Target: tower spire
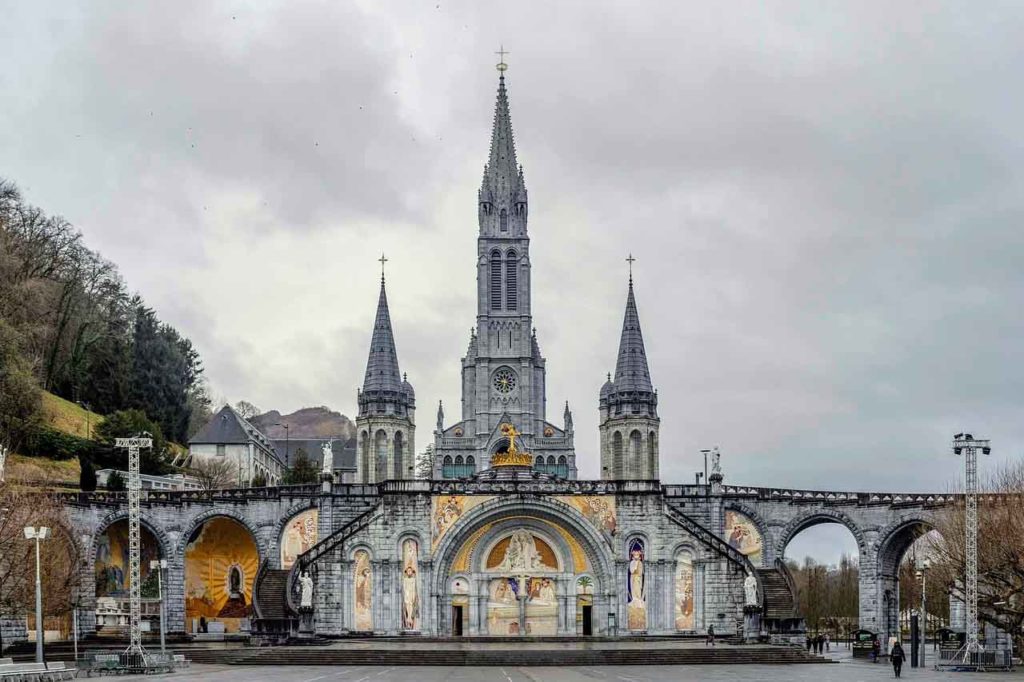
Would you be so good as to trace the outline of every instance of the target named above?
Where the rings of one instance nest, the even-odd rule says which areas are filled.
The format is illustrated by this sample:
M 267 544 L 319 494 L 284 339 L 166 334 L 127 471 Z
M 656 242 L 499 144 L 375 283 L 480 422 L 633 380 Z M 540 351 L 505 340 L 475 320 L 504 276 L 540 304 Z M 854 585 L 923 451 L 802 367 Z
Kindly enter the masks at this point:
M 653 392 L 652 386 L 635 298 L 632 275 L 630 273 L 627 298 L 614 381 L 616 391 L 630 391 Z
M 391 322 L 384 278 L 382 274 L 377 310 L 363 385 L 363 392 L 378 390 L 402 392 L 402 381 Z M 382 261 L 386 260 L 382 254 Z
M 505 69 L 507 65 L 502 61 L 499 65 L 499 82 L 492 128 L 492 135 L 488 162 L 485 168 L 482 190 L 490 190 L 496 193 L 508 193 L 517 189 L 520 169 L 518 164 L 511 121 L 508 98 L 505 82 Z

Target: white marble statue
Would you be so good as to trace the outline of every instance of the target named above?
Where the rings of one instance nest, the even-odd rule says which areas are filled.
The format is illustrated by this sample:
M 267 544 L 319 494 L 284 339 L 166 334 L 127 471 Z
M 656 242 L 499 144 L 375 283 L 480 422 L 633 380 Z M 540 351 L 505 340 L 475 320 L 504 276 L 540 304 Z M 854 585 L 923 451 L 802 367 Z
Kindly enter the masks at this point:
M 744 581 L 745 599 L 745 606 L 759 606 L 757 595 L 757 580 L 753 574 L 748 574 Z
M 314 582 L 307 571 L 301 573 L 299 580 L 301 590 L 300 601 L 300 608 L 313 608 L 313 590 Z
M 333 469 L 333 448 L 330 440 L 323 442 L 322 449 L 323 454 L 322 473 L 325 474 L 331 474 Z
M 526 530 L 517 530 L 511 537 L 499 569 L 503 571 L 514 571 L 531 570 L 541 568 L 546 568 L 537 550 L 533 536 Z
M 720 457 L 720 453 L 717 445 L 713 450 L 711 455 L 712 465 L 712 474 L 716 474 L 721 475 Z

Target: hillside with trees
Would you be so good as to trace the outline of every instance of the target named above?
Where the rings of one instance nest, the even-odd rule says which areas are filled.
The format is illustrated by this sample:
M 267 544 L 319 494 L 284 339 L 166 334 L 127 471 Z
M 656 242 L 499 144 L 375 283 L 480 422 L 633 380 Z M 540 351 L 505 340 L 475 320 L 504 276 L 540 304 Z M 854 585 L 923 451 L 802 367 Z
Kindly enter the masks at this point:
M 0 439 L 22 455 L 64 459 L 113 459 L 112 439 L 135 429 L 149 429 L 162 445 L 169 441 L 186 442 L 191 431 L 210 417 L 201 359 L 189 339 L 158 317 L 139 295 L 131 292 L 115 265 L 87 247 L 81 233 L 66 220 L 27 203 L 13 183 L 0 179 Z M 42 412 L 45 392 L 107 417 L 84 437 L 54 426 Z M 155 474 L 165 469 L 165 444 L 143 466 Z

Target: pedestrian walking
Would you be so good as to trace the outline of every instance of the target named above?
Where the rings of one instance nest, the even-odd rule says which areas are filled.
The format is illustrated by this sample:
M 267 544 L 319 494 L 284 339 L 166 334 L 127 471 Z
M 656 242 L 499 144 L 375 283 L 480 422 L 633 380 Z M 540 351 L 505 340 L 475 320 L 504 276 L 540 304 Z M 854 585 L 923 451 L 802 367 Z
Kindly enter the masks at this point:
M 813 642 L 812 638 L 809 634 L 806 638 L 806 644 L 807 650 L 808 652 L 812 652 L 813 646 Z
M 715 633 L 713 624 L 709 625 L 707 630 L 706 645 L 715 646 Z
M 873 663 L 877 663 L 878 659 L 880 655 L 880 643 L 877 638 L 872 641 L 872 648 L 871 657 Z
M 896 642 L 891 652 L 890 659 L 894 669 L 895 678 L 901 678 L 901 669 L 906 657 L 903 649 L 899 642 Z
M 828 635 L 826 634 L 824 638 L 824 644 L 826 653 L 830 650 L 830 639 Z

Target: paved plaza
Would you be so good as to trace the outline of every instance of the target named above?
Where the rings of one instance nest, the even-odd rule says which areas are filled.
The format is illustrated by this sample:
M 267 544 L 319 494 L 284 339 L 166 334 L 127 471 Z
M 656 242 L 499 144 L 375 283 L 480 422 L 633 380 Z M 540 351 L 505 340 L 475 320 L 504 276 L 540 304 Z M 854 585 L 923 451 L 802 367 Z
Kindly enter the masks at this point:
M 214 682 L 250 682 L 254 680 L 272 680 L 278 682 L 435 682 L 477 681 L 486 682 L 676 682 L 698 681 L 805 682 L 816 681 L 856 682 L 893 679 L 892 669 L 887 665 L 846 661 L 831 665 L 730 666 L 612 666 L 590 667 L 427 667 L 423 666 L 389 667 L 245 666 L 197 665 L 186 671 L 160 676 L 131 676 L 118 679 L 162 679 L 207 680 Z M 968 674 L 904 668 L 903 678 L 910 680 L 963 680 Z M 1020 679 L 1024 674 L 1014 673 L 990 673 L 996 679 Z

